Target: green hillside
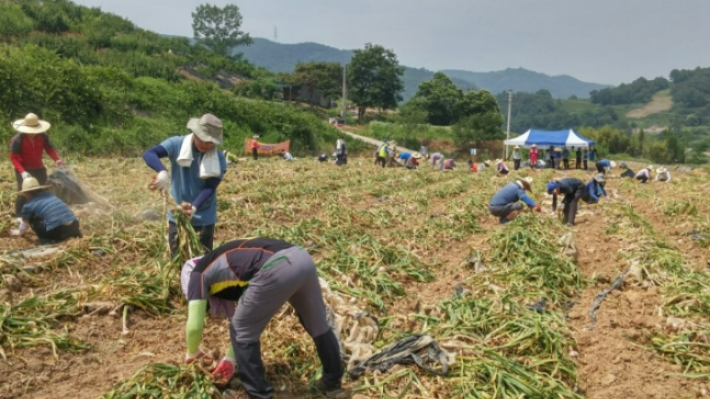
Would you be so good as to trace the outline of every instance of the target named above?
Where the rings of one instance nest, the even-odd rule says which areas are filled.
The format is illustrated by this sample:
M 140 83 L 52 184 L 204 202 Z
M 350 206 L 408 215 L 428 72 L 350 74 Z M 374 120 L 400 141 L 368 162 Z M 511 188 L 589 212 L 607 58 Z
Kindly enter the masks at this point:
M 60 149 L 89 154 L 119 154 L 136 155 L 170 135 L 183 133 L 188 119 L 210 111 L 221 118 L 225 126 L 225 147 L 233 149 L 242 149 L 244 138 L 258 132 L 266 142 L 291 139 L 296 151 L 313 151 L 331 147 L 337 131 L 306 111 L 281 104 L 241 99 L 204 79 L 183 79 L 179 67 L 188 66 L 206 79 L 220 72 L 250 76 L 263 73 L 246 61 L 236 61 L 216 56 L 180 38 L 168 38 L 138 28 L 131 22 L 96 8 L 78 6 L 69 1 L 3 0 L 0 4 L 0 78 L 0 135 L 6 143 L 13 133 L 9 123 L 32 111 L 53 123 L 51 138 Z
M 503 71 L 480 73 L 450 70 L 445 72 L 459 88 L 466 91 L 473 87 L 485 89 L 495 94 L 508 89 L 516 91 L 534 92 L 541 89 L 549 90 L 555 98 L 567 98 L 573 95 L 584 98 L 589 96 L 590 91 L 602 89 L 609 86 L 583 82 L 568 76 L 551 76 L 522 69 L 507 69 Z M 277 43 L 266 39 L 256 38 L 251 46 L 235 49 L 234 53 L 243 53 L 244 58 L 257 65 L 275 72 L 291 72 L 298 62 L 325 61 L 347 64 L 352 56 L 352 51 L 336 49 L 325 45 L 314 43 L 285 44 Z M 424 69 L 405 67 L 405 90 L 403 94 L 405 102 L 415 94 L 418 86 L 424 81 L 432 79 L 435 72 Z

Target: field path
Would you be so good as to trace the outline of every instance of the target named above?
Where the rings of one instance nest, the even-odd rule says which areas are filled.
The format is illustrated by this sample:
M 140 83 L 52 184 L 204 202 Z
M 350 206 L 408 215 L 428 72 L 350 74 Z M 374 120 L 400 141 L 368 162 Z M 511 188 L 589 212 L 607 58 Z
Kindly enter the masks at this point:
M 650 102 L 640 108 L 634 109 L 625 114 L 628 118 L 639 119 L 658 113 L 670 110 L 674 104 L 669 90 L 664 90 L 655 94 Z
M 682 372 L 676 366 L 658 359 L 653 352 L 634 345 L 628 338 L 653 327 L 660 320 L 652 314 L 660 299 L 657 289 L 642 290 L 626 285 L 610 293 L 603 301 L 596 312 L 597 322 L 592 330 L 588 313 L 597 293 L 610 287 L 615 278 L 629 266 L 618 258 L 617 253 L 623 250 L 617 240 L 604 232 L 611 219 L 601 206 L 583 206 L 575 230 L 578 252 L 578 267 L 587 279 L 597 279 L 597 284 L 591 283 L 577 301 L 569 316 L 569 322 L 573 329 L 578 346 L 578 370 L 579 386 L 587 399 L 622 398 L 662 398 L 673 397 L 674 393 L 687 391 L 687 378 L 668 375 L 674 372 Z
M 357 134 L 341 129 L 340 131 L 354 138 L 362 141 L 377 147 L 381 146 L 383 143 L 383 141 L 368 137 Z M 408 152 L 412 153 L 416 151 L 414 150 L 405 148 L 398 145 L 396 149 L 400 152 Z

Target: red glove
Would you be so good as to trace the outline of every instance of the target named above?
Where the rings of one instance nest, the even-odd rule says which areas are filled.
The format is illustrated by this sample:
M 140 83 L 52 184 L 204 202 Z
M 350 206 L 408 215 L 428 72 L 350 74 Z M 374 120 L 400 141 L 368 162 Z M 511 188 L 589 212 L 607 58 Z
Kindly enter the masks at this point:
M 535 209 L 537 212 L 541 212 L 542 211 L 541 206 L 542 205 L 537 204 L 539 205 L 537 205 L 533 207 L 531 207 L 531 209 Z
M 62 168 L 66 168 L 66 164 L 60 159 L 58 159 L 55 163 L 57 167 Z
M 217 367 L 212 374 L 215 380 L 215 386 L 222 387 L 226 385 L 234 374 L 234 360 L 227 357 L 224 357 L 219 363 Z

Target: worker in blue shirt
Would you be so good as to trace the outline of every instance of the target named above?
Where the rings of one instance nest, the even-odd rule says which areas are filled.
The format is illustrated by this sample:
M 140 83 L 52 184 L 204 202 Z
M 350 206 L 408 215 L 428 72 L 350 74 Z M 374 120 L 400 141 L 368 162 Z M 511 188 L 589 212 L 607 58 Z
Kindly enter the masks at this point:
M 574 226 L 578 203 L 585 193 L 585 185 L 581 180 L 574 178 L 563 178 L 563 179 L 552 181 L 547 186 L 547 193 L 553 196 L 552 209 L 554 213 L 557 209 L 557 195 L 565 194 L 562 203 L 564 205 L 563 210 L 563 223 L 570 227 Z
M 604 188 L 606 182 L 604 174 L 599 173 L 588 183 L 587 183 L 585 188 L 585 192 L 582 198 L 583 201 L 588 204 L 594 204 L 599 202 L 601 196 L 607 197 L 607 194 Z
M 611 168 L 615 168 L 617 166 L 615 162 L 614 161 L 610 161 L 606 159 L 603 159 L 595 163 L 598 173 L 602 173 L 605 174 L 609 172 Z
M 540 213 L 541 207 L 534 202 L 526 193 L 526 191 L 531 191 L 532 178 L 528 177 L 508 184 L 499 190 L 492 198 L 489 204 L 489 212 L 494 216 L 499 217 L 500 224 L 505 224 L 512 220 L 524 209 L 524 205 L 518 201 L 524 202 L 530 209 L 535 209 Z
M 562 151 L 559 147 L 555 147 L 557 148 L 554 148 L 554 168 L 558 170 L 562 169 L 561 168 L 560 166 L 562 157 Z

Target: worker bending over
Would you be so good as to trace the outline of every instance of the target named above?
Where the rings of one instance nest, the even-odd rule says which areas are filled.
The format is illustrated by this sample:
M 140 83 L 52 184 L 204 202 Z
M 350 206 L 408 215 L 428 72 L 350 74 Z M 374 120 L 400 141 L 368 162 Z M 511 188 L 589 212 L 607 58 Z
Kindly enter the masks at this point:
M 671 175 L 669 171 L 667 169 L 663 168 L 658 168 L 656 176 L 655 181 L 668 182 L 672 181 L 671 180 Z
M 557 196 L 563 194 L 564 194 L 563 202 L 563 223 L 571 227 L 575 225 L 575 220 L 578 206 L 578 202 L 584 195 L 586 190 L 586 186 L 581 180 L 574 178 L 563 178 L 563 179 L 552 181 L 547 186 L 547 193 L 553 196 L 553 200 L 552 209 L 554 213 L 557 209 Z
M 582 198 L 583 201 L 588 204 L 593 204 L 598 203 L 601 196 L 607 197 L 607 194 L 604 188 L 606 182 L 604 174 L 599 173 L 588 183 L 585 188 L 585 192 Z
M 642 184 L 646 184 L 648 180 L 652 178 L 651 174 L 653 170 L 653 166 L 652 165 L 648 165 L 647 167 L 642 169 L 637 173 L 635 177 L 637 180 L 641 181 Z

